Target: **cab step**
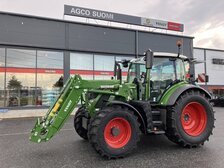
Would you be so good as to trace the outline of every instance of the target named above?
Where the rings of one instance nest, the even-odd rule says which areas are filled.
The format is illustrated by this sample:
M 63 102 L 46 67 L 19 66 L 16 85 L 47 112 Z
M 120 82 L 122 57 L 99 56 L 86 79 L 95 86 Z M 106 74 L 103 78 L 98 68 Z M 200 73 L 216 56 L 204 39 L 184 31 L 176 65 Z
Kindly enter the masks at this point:
M 161 112 L 158 110 L 153 110 L 151 111 L 152 115 L 152 127 L 149 131 L 148 129 L 148 133 L 159 134 L 164 134 L 165 132 L 163 128 L 164 128 L 163 125 L 163 123 L 161 117 Z

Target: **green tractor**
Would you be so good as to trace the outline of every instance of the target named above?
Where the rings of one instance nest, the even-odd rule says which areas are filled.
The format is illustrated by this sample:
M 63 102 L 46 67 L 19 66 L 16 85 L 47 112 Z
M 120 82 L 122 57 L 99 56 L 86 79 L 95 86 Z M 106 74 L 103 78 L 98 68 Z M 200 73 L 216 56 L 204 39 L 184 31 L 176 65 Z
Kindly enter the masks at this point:
M 134 149 L 140 139 L 140 134 L 164 134 L 173 142 L 183 147 L 196 147 L 204 144 L 211 134 L 214 126 L 214 113 L 209 101 L 211 97 L 207 91 L 196 85 L 187 78 L 187 72 L 184 67 L 191 62 L 188 58 L 180 54 L 158 53 L 154 53 L 149 49 L 143 57 L 130 60 L 119 61 L 115 62 L 114 79 L 108 80 L 84 80 L 78 75 L 71 77 L 64 86 L 57 100 L 42 119 L 38 118 L 36 124 L 31 132 L 30 140 L 37 143 L 49 141 L 62 127 L 74 109 L 80 101 L 81 106 L 77 111 L 74 118 L 74 127 L 79 136 L 86 140 L 88 140 L 99 154 L 110 159 L 123 157 Z M 128 68 L 127 80 L 122 80 L 122 66 Z

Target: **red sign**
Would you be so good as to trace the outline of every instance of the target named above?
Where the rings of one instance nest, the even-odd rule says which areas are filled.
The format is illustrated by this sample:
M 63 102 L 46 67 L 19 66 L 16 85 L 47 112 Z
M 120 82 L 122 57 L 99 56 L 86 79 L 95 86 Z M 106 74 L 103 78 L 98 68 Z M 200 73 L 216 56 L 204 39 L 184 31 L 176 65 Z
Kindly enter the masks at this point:
M 182 30 L 183 32 L 182 28 L 183 30 L 182 26 L 183 25 L 178 23 L 172 22 L 168 22 L 168 30 L 179 31 L 181 31 Z

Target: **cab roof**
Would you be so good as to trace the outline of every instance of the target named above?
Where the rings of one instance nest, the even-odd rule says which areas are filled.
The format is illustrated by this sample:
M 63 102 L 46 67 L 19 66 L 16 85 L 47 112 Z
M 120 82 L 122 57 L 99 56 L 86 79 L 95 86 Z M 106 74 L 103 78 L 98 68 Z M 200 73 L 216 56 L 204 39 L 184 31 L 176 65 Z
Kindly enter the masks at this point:
M 178 57 L 177 53 L 173 53 L 159 52 L 153 52 L 154 57 L 166 57 L 171 58 L 169 57 L 176 58 Z M 133 59 L 129 62 L 137 62 L 141 63 L 142 61 L 142 63 L 146 61 L 144 61 L 144 56 L 142 57 Z M 183 55 L 179 55 L 179 58 L 184 60 L 188 58 L 187 56 Z

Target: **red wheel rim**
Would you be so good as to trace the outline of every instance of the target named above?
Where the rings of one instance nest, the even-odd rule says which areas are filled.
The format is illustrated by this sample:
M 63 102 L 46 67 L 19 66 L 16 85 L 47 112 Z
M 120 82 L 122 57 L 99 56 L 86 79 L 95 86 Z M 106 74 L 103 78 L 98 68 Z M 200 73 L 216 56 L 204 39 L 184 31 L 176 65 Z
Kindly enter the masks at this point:
M 109 122 L 106 126 L 104 132 L 104 138 L 106 142 L 110 147 L 115 148 L 121 148 L 125 146 L 129 141 L 131 137 L 132 132 L 131 130 L 131 126 L 129 122 L 125 119 L 123 118 L 117 117 L 109 121 Z
M 184 130 L 188 135 L 193 136 L 197 136 L 201 134 L 205 129 L 207 122 L 207 117 L 205 108 L 200 103 L 196 102 L 189 102 L 184 108 L 182 112 L 181 119 L 182 126 Z

